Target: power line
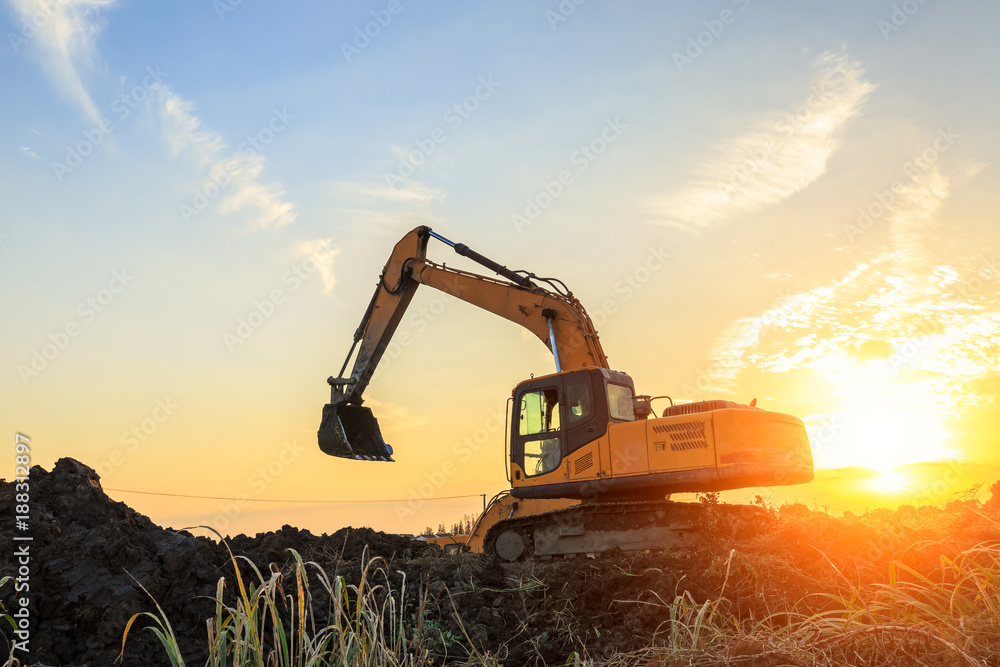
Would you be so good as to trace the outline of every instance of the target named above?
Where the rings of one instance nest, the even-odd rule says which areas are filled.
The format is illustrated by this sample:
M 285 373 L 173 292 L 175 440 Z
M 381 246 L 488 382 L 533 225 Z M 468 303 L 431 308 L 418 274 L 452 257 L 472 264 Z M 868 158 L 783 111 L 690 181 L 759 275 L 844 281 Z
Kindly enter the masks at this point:
M 243 497 L 244 498 L 209 496 L 154 492 L 109 488 L 104 488 L 105 491 L 111 491 L 137 494 L 198 499 L 228 500 L 239 501 L 285 503 L 330 504 L 370 504 L 385 503 L 408 502 L 415 499 L 357 500 L 326 500 L 320 499 L 314 500 L 292 499 L 271 499 Z M 417 499 L 423 501 L 430 501 L 478 497 L 483 494 L 467 494 L 463 495 Z

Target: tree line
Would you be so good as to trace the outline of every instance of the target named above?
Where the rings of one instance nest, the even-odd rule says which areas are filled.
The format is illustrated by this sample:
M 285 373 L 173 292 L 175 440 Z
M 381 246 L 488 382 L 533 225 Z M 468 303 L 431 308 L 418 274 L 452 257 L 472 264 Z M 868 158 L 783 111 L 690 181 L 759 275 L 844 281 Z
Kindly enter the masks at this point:
M 477 516 L 470 514 L 465 514 L 461 519 L 451 524 L 449 529 L 444 522 L 439 522 L 436 532 L 430 525 L 426 526 L 420 536 L 430 536 L 446 534 L 457 535 L 466 535 L 470 534 L 475 523 Z

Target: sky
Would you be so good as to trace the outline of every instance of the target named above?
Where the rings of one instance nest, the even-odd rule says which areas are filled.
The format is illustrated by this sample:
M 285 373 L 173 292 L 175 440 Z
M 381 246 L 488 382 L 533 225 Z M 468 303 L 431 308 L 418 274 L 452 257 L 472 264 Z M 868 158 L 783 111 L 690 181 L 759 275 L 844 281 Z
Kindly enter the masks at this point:
M 504 403 L 518 381 L 555 370 L 546 347 L 514 325 L 425 287 L 418 292 L 366 396 L 396 454 L 396 463 L 358 462 L 324 456 L 315 444 L 321 411 L 390 249 L 408 230 L 423 224 L 508 266 L 562 279 L 588 308 L 614 369 L 631 373 L 639 392 L 687 401 L 722 397 L 801 417 L 808 426 L 818 475 L 807 485 L 726 492 L 728 501 L 802 502 L 835 513 L 902 504 L 938 504 L 1000 478 L 1000 228 L 997 224 L 1000 93 L 1000 4 L 983 0 L 849 0 L 833 3 L 587 1 L 476 3 L 375 0 L 368 2 L 127 2 L 123 0 L 3 0 L 0 16 L 0 172 L 5 204 L 0 219 L 0 385 L 2 433 L 29 435 L 32 462 L 48 469 L 61 457 L 73 457 L 98 470 L 107 493 L 169 527 L 212 525 L 224 535 L 275 529 L 286 523 L 321 533 L 354 524 L 403 533 L 457 520 L 506 487 L 503 456 Z M 457 268 L 479 268 L 434 242 L 428 256 Z

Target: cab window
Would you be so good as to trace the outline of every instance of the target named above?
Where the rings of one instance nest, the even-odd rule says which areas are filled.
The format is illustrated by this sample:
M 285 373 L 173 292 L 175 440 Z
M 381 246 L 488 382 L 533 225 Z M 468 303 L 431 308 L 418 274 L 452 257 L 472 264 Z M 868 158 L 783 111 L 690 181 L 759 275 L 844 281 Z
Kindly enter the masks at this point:
M 524 469 L 526 475 L 531 476 L 547 473 L 557 468 L 561 459 L 559 437 L 529 441 L 524 444 Z
M 519 435 L 532 435 L 559 430 L 559 420 L 558 391 L 554 388 L 524 393 L 521 402 Z
M 550 472 L 559 466 L 562 456 L 560 421 L 559 390 L 553 387 L 525 393 L 521 396 L 518 432 L 523 446 L 522 453 L 521 466 L 526 476 L 534 476 Z
M 591 381 L 589 375 L 585 373 L 581 373 L 574 375 L 568 376 L 566 380 L 566 398 L 568 406 L 568 426 L 572 427 L 589 419 L 594 414 L 594 404 L 591 386 Z
M 607 388 L 610 413 L 612 419 L 628 421 L 634 421 L 635 417 L 633 407 L 633 394 L 631 388 L 623 385 L 613 384 L 608 384 Z

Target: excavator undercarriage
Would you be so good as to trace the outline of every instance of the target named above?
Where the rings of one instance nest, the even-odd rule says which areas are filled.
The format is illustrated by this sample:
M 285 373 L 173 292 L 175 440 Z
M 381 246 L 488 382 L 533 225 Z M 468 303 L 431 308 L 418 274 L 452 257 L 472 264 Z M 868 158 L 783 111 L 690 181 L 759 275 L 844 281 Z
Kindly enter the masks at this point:
M 664 549 L 674 546 L 689 546 L 716 533 L 721 522 L 750 529 L 761 522 L 764 516 L 763 510 L 755 506 L 674 502 L 668 500 L 587 503 L 564 509 L 503 520 L 492 525 L 484 537 L 484 553 L 497 555 L 503 561 L 600 553 L 616 548 L 627 551 Z

